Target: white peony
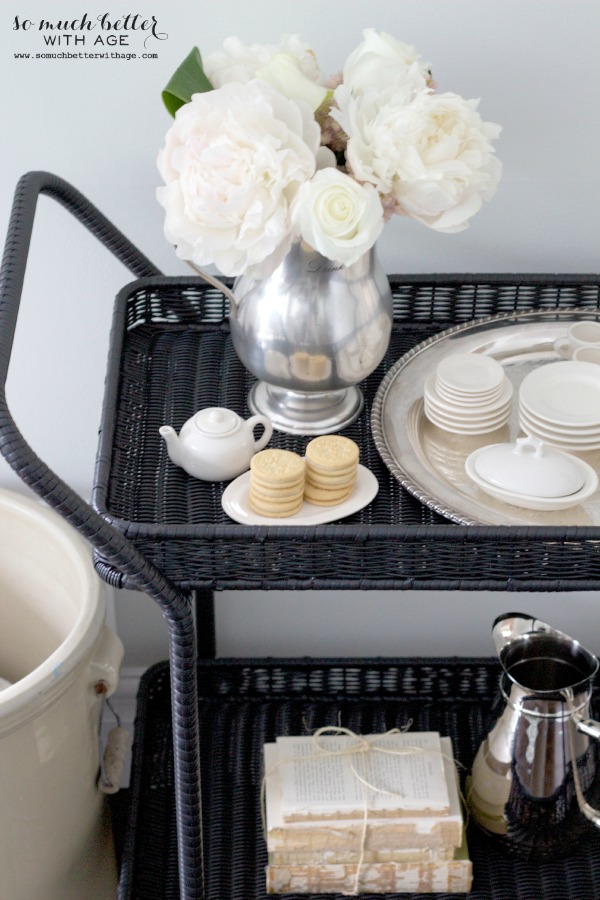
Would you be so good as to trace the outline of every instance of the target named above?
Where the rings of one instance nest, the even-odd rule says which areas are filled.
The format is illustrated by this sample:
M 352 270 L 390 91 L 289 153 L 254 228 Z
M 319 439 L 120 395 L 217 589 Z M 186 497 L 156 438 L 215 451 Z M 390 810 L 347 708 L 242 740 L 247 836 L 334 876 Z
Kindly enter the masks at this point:
M 306 104 L 289 100 L 263 82 L 254 81 L 246 84 L 228 84 L 217 90 L 194 95 L 191 101 L 180 108 L 158 157 L 158 169 L 166 185 L 157 189 L 157 199 L 165 210 L 165 236 L 176 248 L 177 255 L 200 266 L 215 264 L 223 274 L 233 276 L 243 273 L 259 278 L 269 274 L 281 261 L 291 245 L 291 205 L 301 185 L 313 176 L 320 137 L 319 128 Z
M 436 230 L 449 233 L 467 228 L 467 222 L 494 193 L 501 174 L 501 163 L 495 158 L 492 143 L 500 134 L 500 126 L 482 120 L 477 110 L 478 101 L 465 99 L 453 93 L 436 94 L 425 90 L 409 103 L 402 93 L 381 103 L 374 96 L 349 98 L 341 115 L 348 136 L 347 157 L 353 174 L 358 180 L 370 182 L 384 195 L 391 195 L 398 210 Z
M 270 84 L 288 98 L 302 100 L 307 103 L 314 112 L 321 106 L 329 93 L 328 89 L 316 83 L 305 76 L 301 69 L 299 61 L 289 53 L 276 53 L 268 63 L 256 70 L 256 77 Z
M 310 181 L 304 183 L 298 192 L 292 211 L 292 220 L 302 238 L 322 255 L 343 265 L 351 265 L 372 247 L 383 229 L 383 208 L 377 191 L 370 185 L 362 185 L 336 168 L 326 168 L 318 171 Z
M 430 77 L 429 64 L 423 61 L 412 46 L 405 44 L 386 33 L 370 28 L 363 31 L 364 40 L 348 57 L 343 69 L 343 83 L 354 97 L 373 91 L 386 93 L 408 84 L 414 92 L 426 87 Z
M 309 79 L 318 84 L 323 84 L 323 78 L 314 53 L 297 35 L 283 35 L 278 45 L 261 44 L 245 45 L 236 37 L 230 37 L 225 40 L 221 49 L 203 57 L 203 68 L 213 87 L 220 87 L 225 84 L 233 82 L 244 83 L 255 79 L 257 70 L 270 63 L 274 56 L 280 53 L 285 53 L 297 59 L 302 73 Z
M 371 248 L 392 214 L 408 216 L 440 232 L 460 232 L 496 190 L 502 167 L 492 145 L 502 129 L 481 119 L 477 102 L 452 93 L 435 94 L 429 66 L 412 47 L 383 32 L 367 27 L 361 41 L 326 87 L 313 50 L 296 35 L 284 35 L 277 44 L 243 44 L 236 36 L 226 39 L 221 49 L 204 57 L 203 68 L 214 90 L 194 95 L 177 113 L 157 162 L 165 184 L 156 191 L 165 212 L 164 232 L 180 257 L 201 266 L 215 264 L 225 276 L 245 274 L 257 279 L 270 275 L 283 259 L 297 235 L 338 265 L 350 265 Z

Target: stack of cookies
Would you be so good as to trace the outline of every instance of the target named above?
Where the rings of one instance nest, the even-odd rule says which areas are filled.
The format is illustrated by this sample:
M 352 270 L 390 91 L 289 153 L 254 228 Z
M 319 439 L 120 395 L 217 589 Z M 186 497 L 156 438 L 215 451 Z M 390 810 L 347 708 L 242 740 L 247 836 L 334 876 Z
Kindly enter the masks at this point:
M 350 496 L 356 483 L 359 454 L 358 445 L 350 439 L 339 435 L 325 435 L 316 438 L 309 442 L 305 451 L 306 472 L 305 476 L 304 499 L 310 503 L 321 506 L 339 505 Z
M 297 454 L 286 450 L 271 448 L 256 453 L 251 460 L 250 475 L 249 505 L 253 511 L 262 516 L 280 518 L 292 516 L 299 512 L 302 507 L 305 483 L 305 460 Z

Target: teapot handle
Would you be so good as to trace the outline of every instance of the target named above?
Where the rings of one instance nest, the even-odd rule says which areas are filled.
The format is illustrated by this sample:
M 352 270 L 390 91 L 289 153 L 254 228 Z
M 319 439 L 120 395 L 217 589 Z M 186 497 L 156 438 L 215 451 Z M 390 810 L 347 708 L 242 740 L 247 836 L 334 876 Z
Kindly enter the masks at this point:
M 271 421 L 268 417 L 261 415 L 255 415 L 247 420 L 247 424 L 252 431 L 259 425 L 262 425 L 264 429 L 262 436 L 254 442 L 254 452 L 257 452 L 263 449 L 271 438 L 273 431 L 273 426 Z

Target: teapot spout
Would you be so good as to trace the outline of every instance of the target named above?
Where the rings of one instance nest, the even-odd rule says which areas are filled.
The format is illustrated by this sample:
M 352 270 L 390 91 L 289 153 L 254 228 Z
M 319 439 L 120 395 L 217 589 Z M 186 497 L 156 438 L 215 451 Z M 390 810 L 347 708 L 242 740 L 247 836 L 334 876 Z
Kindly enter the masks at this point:
M 180 466 L 182 465 L 182 456 L 180 448 L 180 438 L 172 427 L 167 425 L 164 425 L 159 428 L 159 433 L 166 443 L 168 455 L 174 464 Z

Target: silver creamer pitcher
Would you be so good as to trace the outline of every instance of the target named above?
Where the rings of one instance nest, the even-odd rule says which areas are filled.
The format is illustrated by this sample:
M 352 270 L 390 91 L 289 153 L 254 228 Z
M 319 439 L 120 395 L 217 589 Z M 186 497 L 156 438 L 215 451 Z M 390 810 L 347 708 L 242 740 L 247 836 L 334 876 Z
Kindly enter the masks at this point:
M 541 621 L 523 613 L 507 613 L 495 620 L 492 633 L 502 668 L 495 723 L 478 750 L 467 786 L 467 797 L 472 816 L 485 831 L 496 836 L 506 848 L 530 859 L 549 859 L 575 851 L 583 831 L 590 828 L 590 821 L 600 827 L 600 812 L 593 807 L 600 803 L 600 770 L 597 741 L 589 738 L 600 738 L 600 723 L 588 718 L 592 682 L 599 665 L 597 658 L 572 638 Z

